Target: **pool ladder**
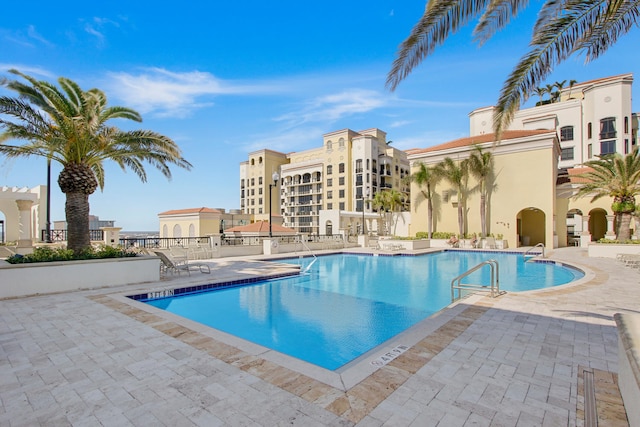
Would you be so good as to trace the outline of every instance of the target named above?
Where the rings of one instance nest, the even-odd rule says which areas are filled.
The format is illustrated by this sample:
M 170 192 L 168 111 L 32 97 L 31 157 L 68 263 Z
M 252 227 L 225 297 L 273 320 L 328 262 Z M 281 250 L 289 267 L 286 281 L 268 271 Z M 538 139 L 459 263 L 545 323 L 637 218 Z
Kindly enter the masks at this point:
M 544 259 L 545 257 L 545 247 L 543 243 L 539 243 L 534 246 L 535 247 L 530 248 L 522 254 L 524 259 L 527 255 L 530 256 L 536 256 L 541 255 L 538 253 L 530 255 L 529 254 L 529 253 L 537 248 L 541 247 L 542 248 L 542 252 L 541 254 Z
M 303 240 L 301 238 L 300 242 L 301 242 L 303 247 L 304 247 L 310 252 L 314 259 L 313 260 L 310 264 L 306 266 L 304 270 L 301 271 L 302 274 L 308 273 L 312 266 L 317 260 L 317 256 L 315 254 Z
M 467 290 L 477 292 L 490 292 L 492 298 L 494 298 L 505 293 L 503 290 L 501 293 L 499 286 L 499 266 L 497 260 L 493 259 L 490 259 L 479 264 L 458 276 L 451 281 L 451 301 L 454 302 L 462 297 L 462 291 Z M 462 279 L 485 266 L 489 266 L 491 273 L 491 280 L 490 285 L 466 284 L 461 283 Z M 458 298 L 455 297 L 455 290 L 458 289 Z

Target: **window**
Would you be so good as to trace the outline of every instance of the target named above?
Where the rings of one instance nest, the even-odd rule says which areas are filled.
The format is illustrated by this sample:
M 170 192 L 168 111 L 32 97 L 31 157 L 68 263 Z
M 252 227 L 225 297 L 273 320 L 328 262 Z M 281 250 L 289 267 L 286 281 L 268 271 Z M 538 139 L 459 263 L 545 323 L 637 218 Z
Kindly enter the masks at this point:
M 603 155 L 612 154 L 616 152 L 616 145 L 615 147 L 616 141 L 614 140 L 609 140 L 607 141 L 601 141 L 600 144 L 600 155 Z
M 587 156 L 588 158 L 592 158 L 593 156 L 593 151 L 592 144 L 588 144 Z
M 332 150 L 332 141 L 327 141 L 327 150 L 330 151 Z
M 606 139 L 615 138 L 616 136 L 615 121 L 615 117 L 610 117 L 600 120 L 600 139 Z
M 333 204 L 331 203 L 327 203 L 327 208 L 328 210 L 332 210 L 333 208 Z
M 331 175 L 332 173 L 332 165 L 328 165 L 327 168 L 327 175 Z
M 592 124 L 590 121 L 587 126 L 587 138 L 590 139 L 592 138 Z
M 340 210 L 344 210 L 345 208 L 345 204 L 344 202 L 340 202 L 339 204 L 339 208 Z
M 345 142 L 344 138 L 340 138 L 338 142 L 339 144 L 339 148 L 344 148 L 345 144 Z
M 327 187 L 332 187 L 332 178 L 328 178 L 330 179 L 327 179 Z
M 263 204 L 263 199 L 261 198 L 258 199 L 258 204 L 261 205 Z
M 262 185 L 263 181 L 263 180 L 262 176 L 258 178 L 258 184 L 261 185 Z
M 339 173 L 344 173 L 345 171 L 345 165 L 344 163 L 340 163 L 339 166 Z
M 573 126 L 563 126 L 560 131 L 561 141 L 572 141 L 574 138 Z
M 358 159 L 357 161 L 356 159 L 355 165 L 356 173 L 362 173 L 362 166 L 363 164 L 362 159 Z
M 345 177 L 339 177 L 339 185 L 344 185 L 345 183 Z
M 253 178 L 251 178 L 251 186 L 254 186 L 255 184 L 255 179 Z
M 624 141 L 624 153 L 627 154 L 629 153 L 629 141 L 630 140 L 626 139 Z
M 345 196 L 345 190 L 339 190 L 339 198 L 344 198 Z
M 573 160 L 574 158 L 574 147 L 564 147 L 566 148 L 562 148 L 561 155 L 561 160 Z
M 251 196 L 254 196 L 255 194 L 255 189 L 251 189 Z
M 328 191 L 327 194 L 327 199 L 332 199 L 332 191 Z
M 263 189 L 264 188 L 260 187 L 258 189 L 258 194 L 261 195 L 263 194 Z
M 624 134 L 629 133 L 629 118 L 630 117 L 626 116 L 624 118 Z

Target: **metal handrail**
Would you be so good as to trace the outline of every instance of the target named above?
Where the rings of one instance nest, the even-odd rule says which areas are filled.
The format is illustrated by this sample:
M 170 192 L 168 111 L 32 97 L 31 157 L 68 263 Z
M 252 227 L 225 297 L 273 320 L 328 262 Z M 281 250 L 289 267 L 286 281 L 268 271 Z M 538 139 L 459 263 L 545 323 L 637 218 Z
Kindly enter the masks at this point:
M 542 249 L 542 257 L 545 258 L 545 247 L 543 243 L 539 243 L 534 246 L 535 247 L 530 248 L 526 251 L 523 254 L 523 258 L 525 257 L 532 251 L 539 247 L 543 248 Z M 534 255 L 531 256 L 533 256 L 540 255 L 538 254 Z
M 499 266 L 498 261 L 494 259 L 490 259 L 479 264 L 458 276 L 451 281 L 451 298 L 452 302 L 456 302 L 455 293 L 455 289 L 459 290 L 457 299 L 461 299 L 461 290 L 470 290 L 486 292 L 491 292 L 491 297 L 494 298 L 505 293 L 500 291 L 499 284 Z M 487 265 L 489 265 L 491 272 L 491 279 L 490 286 L 485 285 L 465 284 L 459 283 L 463 278 Z
M 302 238 L 300 241 L 301 242 L 303 247 L 304 247 L 310 252 L 314 259 L 313 259 L 311 263 L 307 265 L 307 266 L 302 272 L 302 274 L 308 273 L 312 266 L 317 260 L 317 256 L 315 254 L 304 241 Z

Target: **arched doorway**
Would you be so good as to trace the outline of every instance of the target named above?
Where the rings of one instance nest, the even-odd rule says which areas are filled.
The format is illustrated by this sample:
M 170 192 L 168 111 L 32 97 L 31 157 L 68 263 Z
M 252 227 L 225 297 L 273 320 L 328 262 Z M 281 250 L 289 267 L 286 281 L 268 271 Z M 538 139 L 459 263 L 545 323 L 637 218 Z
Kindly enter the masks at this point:
M 326 235 L 331 236 L 332 234 L 332 221 L 326 221 L 325 226 L 325 233 Z
M 572 209 L 567 212 L 566 220 L 567 236 L 567 245 L 570 246 L 578 245 L 580 240 L 580 235 L 582 231 L 583 225 L 583 214 L 581 210 L 577 209 Z
M 520 211 L 517 215 L 517 222 L 518 246 L 534 246 L 540 243 L 544 244 L 546 247 L 546 240 L 545 236 L 546 232 L 545 222 L 546 216 L 542 210 L 534 207 L 529 207 Z
M 607 213 L 604 209 L 600 208 L 595 208 L 589 212 L 589 231 L 591 235 L 591 240 L 594 241 L 604 238 L 607 231 L 607 219 L 606 217 Z

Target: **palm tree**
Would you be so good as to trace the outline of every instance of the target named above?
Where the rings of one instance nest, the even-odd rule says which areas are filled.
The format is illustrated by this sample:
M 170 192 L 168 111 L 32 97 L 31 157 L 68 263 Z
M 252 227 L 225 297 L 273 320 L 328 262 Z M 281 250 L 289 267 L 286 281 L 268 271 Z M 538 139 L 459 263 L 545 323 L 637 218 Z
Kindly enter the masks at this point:
M 630 153 L 624 156 L 618 153 L 611 155 L 602 156 L 598 159 L 586 162 L 585 166 L 591 169 L 576 176 L 584 181 L 574 197 L 577 198 L 591 196 L 591 202 L 606 196 L 613 197 L 613 202 L 611 208 L 618 220 L 618 229 L 617 240 L 624 241 L 630 239 L 630 226 L 632 215 L 636 209 L 635 196 L 640 194 L 640 158 L 637 147 Z
M 571 79 L 569 82 L 569 90 L 568 99 L 572 99 L 571 94 L 572 94 L 572 90 L 573 86 L 577 83 L 577 80 Z
M 15 80 L 3 79 L 0 83 L 18 93 L 18 98 L 0 96 L 0 152 L 10 158 L 40 156 L 60 163 L 63 167 L 57 181 L 66 198 L 65 208 L 68 248 L 77 253 L 90 247 L 89 224 L 89 196 L 99 187 L 104 188 L 104 160 L 113 160 L 124 170 L 130 169 L 144 182 L 146 182 L 145 162 L 155 167 L 167 178 L 171 178 L 170 164 L 190 170 L 191 164 L 182 158 L 179 147 L 170 138 L 148 130 L 122 131 L 106 123 L 111 119 L 122 118 L 139 122 L 143 120 L 137 111 L 122 107 L 108 107 L 106 95 L 98 89 L 83 90 L 72 80 L 62 77 L 57 80 L 60 87 L 45 81 L 39 81 L 16 70 L 8 71 L 23 78 L 28 84 Z M 12 145 L 6 143 L 12 140 L 19 141 Z
M 447 157 L 438 166 L 439 172 L 456 190 L 458 197 L 457 209 L 458 217 L 459 235 L 464 237 L 464 203 L 466 187 L 466 181 L 468 177 L 468 171 L 469 163 L 468 159 L 458 162 L 455 161 L 448 157 Z
M 493 173 L 493 157 L 491 152 L 483 151 L 481 147 L 476 145 L 473 150 L 469 158 L 469 171 L 478 181 L 480 197 L 481 238 L 486 237 L 487 227 L 487 222 L 486 218 L 487 210 L 486 202 L 487 198 L 487 183 Z
M 539 101 L 536 104 L 536 106 L 543 105 L 543 97 L 547 92 L 547 88 L 545 87 L 539 87 L 535 89 L 534 88 L 533 93 L 539 97 Z
M 531 50 L 522 57 L 503 85 L 497 104 L 494 129 L 498 137 L 508 126 L 519 107 L 551 72 L 555 66 L 561 63 L 575 53 L 585 52 L 587 61 L 594 60 L 607 51 L 618 39 L 637 24 L 640 13 L 640 3 L 636 1 L 617 1 L 590 0 L 564 2 L 546 1 L 542 3 L 530 42 Z M 407 38 L 402 42 L 387 78 L 387 86 L 393 91 L 415 68 L 453 33 L 469 22 L 478 21 L 473 34 L 481 45 L 502 29 L 531 2 L 524 0 L 469 1 L 465 0 L 428 0 L 424 13 Z
M 442 175 L 440 173 L 440 168 L 434 167 L 429 167 L 423 163 L 420 163 L 418 171 L 409 176 L 419 187 L 425 187 L 420 189 L 421 193 L 427 201 L 428 238 L 431 239 L 432 235 L 433 221 L 433 205 L 432 201 L 433 197 L 433 192 L 438 182 L 442 179 Z

